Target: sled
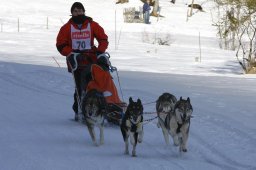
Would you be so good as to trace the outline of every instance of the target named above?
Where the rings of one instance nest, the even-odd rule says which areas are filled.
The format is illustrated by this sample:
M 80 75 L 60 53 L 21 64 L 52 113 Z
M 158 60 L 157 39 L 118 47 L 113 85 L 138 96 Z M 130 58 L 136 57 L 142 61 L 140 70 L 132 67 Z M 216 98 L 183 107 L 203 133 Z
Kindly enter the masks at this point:
M 110 123 L 112 123 L 116 125 L 120 125 L 125 111 L 126 111 L 127 105 L 126 103 L 117 103 L 119 104 L 112 103 L 108 103 L 107 106 L 107 111 L 105 117 L 106 120 Z
M 106 121 L 107 120 L 110 123 L 117 125 L 120 125 L 121 121 L 125 111 L 126 111 L 127 104 L 123 102 L 121 103 L 107 103 L 107 102 L 106 98 L 102 92 L 98 91 L 95 89 L 93 89 L 83 96 L 82 101 L 82 110 L 80 120 L 83 122 L 85 122 L 86 116 L 88 119 L 88 115 L 90 115 L 90 110 L 87 116 L 86 115 L 86 108 L 91 108 L 92 110 L 97 109 L 97 114 L 102 114 L 102 115 Z
M 91 79 L 87 85 L 84 90 L 87 92 L 93 90 L 97 90 L 97 91 L 102 93 L 106 101 L 106 109 L 105 118 L 108 122 L 119 125 L 121 121 L 122 117 L 122 116 L 126 110 L 127 104 L 120 100 L 117 90 L 110 72 L 117 71 L 116 67 L 112 66 L 109 60 L 110 56 L 108 53 L 104 53 L 99 56 L 105 57 L 108 61 L 108 70 L 106 70 L 101 66 L 97 64 L 92 64 L 90 70 L 91 75 Z M 77 53 L 75 56 L 75 65 L 72 69 L 71 71 L 73 75 L 73 79 L 74 77 L 74 72 L 77 68 L 78 67 L 77 62 Z M 78 97 L 78 102 L 80 106 L 78 107 L 82 108 L 81 105 L 80 97 Z M 76 90 L 77 92 L 77 88 L 76 86 Z M 74 81 L 75 83 L 75 78 Z
M 102 92 L 106 100 L 107 105 L 106 109 L 107 109 L 105 117 L 108 122 L 119 125 L 121 121 L 123 113 L 126 111 L 127 104 L 120 100 L 117 90 L 112 77 L 110 73 L 111 70 L 109 71 L 104 70 L 102 67 L 96 64 L 92 64 L 91 69 L 91 73 L 92 79 L 88 84 L 85 91 L 89 91 L 94 89 L 100 92 Z M 115 70 L 113 71 L 116 71 L 116 67 Z

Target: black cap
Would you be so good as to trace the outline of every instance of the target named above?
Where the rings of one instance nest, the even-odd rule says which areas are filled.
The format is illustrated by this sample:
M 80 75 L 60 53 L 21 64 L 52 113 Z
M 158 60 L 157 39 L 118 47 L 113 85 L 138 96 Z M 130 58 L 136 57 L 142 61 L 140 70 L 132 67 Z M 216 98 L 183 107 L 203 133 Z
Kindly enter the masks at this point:
M 80 9 L 82 9 L 85 13 L 85 9 L 82 3 L 80 2 L 76 2 L 72 4 L 74 5 L 71 6 L 71 14 L 75 8 Z

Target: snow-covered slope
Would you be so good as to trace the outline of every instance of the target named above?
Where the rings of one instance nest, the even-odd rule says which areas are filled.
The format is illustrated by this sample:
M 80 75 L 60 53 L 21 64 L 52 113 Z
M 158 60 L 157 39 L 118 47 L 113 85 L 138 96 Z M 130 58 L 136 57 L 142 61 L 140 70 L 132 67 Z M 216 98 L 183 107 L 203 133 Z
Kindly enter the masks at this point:
M 187 12 L 188 8 L 186 4 L 191 3 L 184 0 L 176 3 L 175 5 L 166 0 L 160 1 L 161 13 L 164 17 L 157 18 L 151 17 L 151 25 L 123 23 L 123 8 L 136 7 L 137 10 L 143 4 L 138 0 L 132 0 L 127 4 L 120 4 L 116 5 L 114 1 L 96 0 L 98 1 L 89 0 L 85 2 L 86 14 L 92 17 L 105 28 L 106 32 L 109 36 L 109 47 L 108 51 L 111 55 L 113 64 L 118 66 L 120 70 L 131 70 L 151 72 L 180 74 L 199 75 L 222 75 L 236 76 L 242 74 L 242 70 L 239 66 L 236 60 L 234 52 L 219 49 L 218 40 L 216 37 L 216 31 L 212 24 L 212 13 L 214 16 L 213 2 L 196 1 L 195 3 L 203 4 L 204 12 L 199 12 L 194 9 L 194 15 L 187 20 Z M 57 33 L 60 27 L 68 20 L 70 13 L 70 7 L 74 1 L 49 1 L 49 3 L 42 1 L 30 1 L 25 5 L 19 5 L 19 0 L 11 0 L 0 4 L 3 9 L 0 12 L 3 33 L 1 33 L 1 38 L 0 43 L 1 47 L 0 52 L 4 53 L 2 56 L 5 61 L 12 61 L 12 56 L 16 53 L 21 53 L 26 54 L 24 58 L 20 58 L 20 62 L 36 64 L 38 60 L 43 60 L 44 64 L 55 66 L 56 64 L 52 57 L 55 57 L 62 67 L 65 67 L 65 58 L 58 54 L 54 45 Z M 165 39 L 170 36 L 170 45 L 166 46 L 154 44 L 155 39 L 160 38 Z M 17 33 L 18 28 L 17 26 L 18 18 L 20 23 L 19 33 Z M 200 33 L 201 51 L 199 47 L 199 35 Z M 201 57 L 201 63 L 195 61 Z M 47 25 L 47 16 L 48 18 L 48 29 L 46 29 Z M 36 52 L 37 57 L 33 57 Z M 5 16 L 8 11 L 9 15 Z

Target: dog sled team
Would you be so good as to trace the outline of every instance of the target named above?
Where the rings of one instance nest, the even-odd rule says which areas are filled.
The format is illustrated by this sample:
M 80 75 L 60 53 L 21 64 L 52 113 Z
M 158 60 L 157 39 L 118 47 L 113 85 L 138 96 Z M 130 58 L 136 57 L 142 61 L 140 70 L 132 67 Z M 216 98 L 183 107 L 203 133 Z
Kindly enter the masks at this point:
M 125 143 L 125 154 L 129 154 L 129 140 L 132 146 L 132 156 L 136 156 L 136 144 L 143 142 L 143 105 L 141 100 L 134 101 L 130 97 L 128 105 L 124 102 L 120 100 L 116 87 L 112 79 L 111 72 L 118 71 L 111 64 L 109 60 L 110 55 L 105 52 L 108 46 L 108 37 L 105 33 L 103 28 L 96 22 L 92 18 L 85 15 L 85 9 L 81 2 L 75 2 L 71 8 L 71 12 L 72 16 L 68 22 L 62 26 L 58 34 L 56 45 L 57 49 L 67 60 L 68 71 L 71 73 L 74 80 L 75 88 L 73 109 L 75 113 L 75 121 L 83 120 L 86 124 L 93 143 L 98 146 L 104 144 L 104 120 L 106 118 L 110 122 L 120 125 L 121 133 Z M 169 144 L 169 134 L 173 139 L 174 145 L 179 146 L 181 152 L 187 152 L 187 143 L 189 131 L 191 114 L 193 110 L 189 98 L 185 99 L 180 98 L 178 101 L 173 94 L 165 93 L 160 96 L 156 102 L 156 109 L 158 120 L 157 127 L 161 127 L 166 144 Z M 94 126 L 98 126 L 100 131 L 99 140 L 97 143 Z M 98 46 L 94 46 L 94 38 L 98 42 Z
M 174 145 L 179 147 L 180 152 L 187 152 L 187 143 L 189 134 L 190 122 L 193 110 L 190 100 L 190 98 L 182 99 L 182 97 L 177 101 L 176 97 L 169 93 L 164 93 L 156 100 L 156 109 L 158 120 L 157 126 L 160 128 L 161 127 L 166 144 L 168 145 L 170 144 L 169 139 L 169 135 L 172 137 Z M 139 98 L 135 103 L 132 98 L 129 98 L 129 103 L 121 122 L 120 128 L 125 142 L 125 154 L 129 154 L 129 150 L 128 145 L 129 147 L 128 139 L 130 135 L 130 142 L 133 148 L 132 151 L 132 156 L 136 156 L 136 148 L 137 142 L 140 143 L 142 142 L 144 133 L 143 128 L 143 104 Z

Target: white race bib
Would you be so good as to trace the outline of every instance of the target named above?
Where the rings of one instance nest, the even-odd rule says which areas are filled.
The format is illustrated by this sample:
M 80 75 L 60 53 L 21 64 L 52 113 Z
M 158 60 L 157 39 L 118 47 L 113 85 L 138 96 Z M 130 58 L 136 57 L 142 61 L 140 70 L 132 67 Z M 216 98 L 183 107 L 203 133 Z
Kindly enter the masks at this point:
M 90 23 L 88 23 L 88 25 L 86 29 L 81 29 L 83 30 L 76 29 L 72 24 L 71 27 L 71 33 L 72 45 L 72 49 L 75 50 L 79 50 L 81 51 L 91 49 L 91 32 Z

